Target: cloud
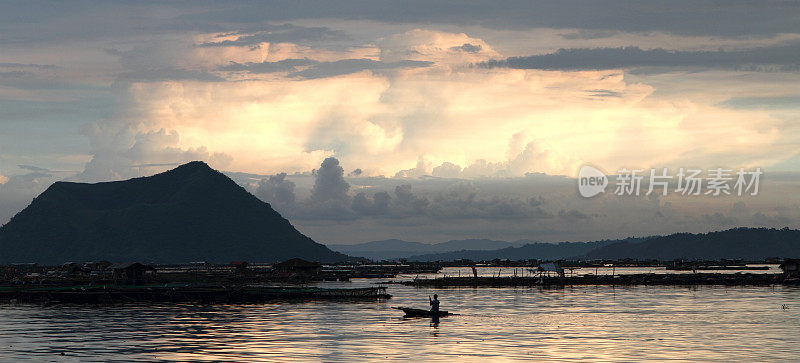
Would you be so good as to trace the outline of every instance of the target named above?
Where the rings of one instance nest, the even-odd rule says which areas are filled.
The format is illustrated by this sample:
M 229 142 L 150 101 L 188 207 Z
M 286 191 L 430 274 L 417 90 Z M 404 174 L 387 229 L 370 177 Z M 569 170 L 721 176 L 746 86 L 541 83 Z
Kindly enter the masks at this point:
M 200 46 L 205 47 L 240 46 L 255 47 L 259 46 L 263 43 L 301 43 L 345 40 L 348 38 L 342 30 L 335 30 L 325 27 L 305 27 L 287 24 L 277 26 L 265 26 L 266 29 L 250 34 L 236 34 L 234 39 L 211 42 L 204 42 Z
M 257 197 L 264 201 L 271 203 L 274 208 L 280 211 L 287 211 L 294 206 L 295 200 L 295 183 L 286 179 L 287 175 L 286 173 L 280 173 L 261 180 L 260 180 L 254 194 Z
M 413 168 L 401 170 L 397 172 L 394 176 L 396 178 L 417 178 L 429 175 L 427 171 L 430 166 L 430 162 L 426 162 L 424 158 L 420 156 L 417 160 L 416 166 Z
M 333 157 L 329 157 L 323 161 L 319 169 L 316 170 L 316 177 L 311 196 L 312 201 L 316 202 L 339 201 L 346 201 L 348 197 L 347 193 L 349 189 L 349 185 L 343 178 L 344 172 L 337 159 Z
M 224 81 L 224 78 L 209 72 L 201 70 L 194 70 L 175 68 L 161 68 L 159 69 L 153 69 L 124 72 L 118 74 L 116 79 L 125 81 L 138 82 L 183 81 L 217 82 Z
M 40 70 L 49 70 L 59 68 L 58 66 L 50 64 L 44 64 L 24 63 L 0 62 L 0 68 L 19 68 L 23 69 L 30 68 Z
M 751 96 L 749 97 L 734 97 L 718 104 L 723 107 L 727 107 L 737 109 L 795 109 L 800 102 L 800 96 Z
M 619 33 L 618 31 L 610 30 L 598 30 L 584 29 L 580 29 L 576 32 L 567 33 L 559 35 L 564 39 L 570 40 L 583 39 L 597 39 L 608 38 L 613 36 Z
M 409 184 L 397 185 L 394 191 L 396 196 L 396 200 L 401 214 L 414 214 L 416 215 L 425 214 L 425 210 L 430 203 L 427 198 L 416 196 L 412 191 L 412 186 Z
M 772 146 L 789 145 L 797 134 L 776 132 L 781 121 L 760 110 L 734 110 L 717 106 L 718 101 L 692 97 L 664 98 L 654 95 L 655 88 L 645 83 L 632 81 L 623 72 L 557 72 L 533 70 L 464 68 L 441 73 L 404 71 L 392 76 L 373 74 L 293 80 L 280 79 L 209 83 L 149 83 L 132 85 L 129 100 L 118 114 L 128 120 L 148 120 L 142 131 L 174 130 L 182 136 L 175 145 L 183 150 L 205 146 L 208 153 L 221 152 L 232 156 L 232 168 L 248 172 L 277 173 L 309 170 L 331 154 L 349 165 L 358 165 L 366 175 L 394 175 L 411 178 L 432 174 L 434 168 L 446 162 L 462 168 L 461 178 L 521 176 L 528 172 L 573 175 L 581 162 L 592 162 L 608 168 L 636 165 L 672 165 L 678 160 L 695 165 L 719 161 L 720 154 L 736 164 L 773 163 L 785 157 Z M 637 145 L 646 139 L 648 147 L 631 154 L 624 145 Z M 763 150 L 765 155 L 755 155 L 751 150 Z M 785 158 L 795 154 L 787 148 Z
M 119 105 L 110 122 L 130 123 L 136 132 L 157 132 L 163 129 L 177 132 L 181 136 L 173 146 L 186 151 L 203 147 L 207 154 L 221 153 L 231 156 L 231 169 L 264 174 L 308 171 L 330 155 L 349 165 L 358 165 L 366 176 L 382 175 L 415 178 L 430 175 L 441 176 L 467 178 L 522 176 L 530 172 L 572 175 L 583 161 L 611 168 L 634 165 L 722 162 L 769 165 L 789 156 L 788 146 L 798 138 L 797 133 L 779 133 L 783 121 L 762 109 L 732 110 L 719 103 L 743 92 L 742 88 L 717 90 L 711 100 L 706 91 L 695 94 L 664 90 L 665 79 L 634 75 L 621 70 L 567 72 L 530 69 L 468 67 L 476 61 L 483 62 L 499 54 L 486 41 L 466 34 L 416 29 L 387 35 L 375 42 L 370 54 L 355 58 L 353 53 L 365 52 L 366 47 L 326 53 L 317 48 L 283 45 L 256 50 L 193 46 L 206 39 L 226 39 L 206 34 L 130 49 L 120 60 L 123 67 L 131 71 L 147 70 L 148 59 L 157 65 L 149 69 L 198 69 L 228 79 L 223 81 L 133 81 L 117 85 Z M 679 84 L 707 87 L 708 80 L 697 74 L 697 79 Z M 649 146 L 632 153 L 623 149 L 644 142 Z M 476 53 L 453 49 L 469 44 Z M 763 150 L 757 156 L 748 150 Z M 726 78 L 705 74 L 714 79 Z
M 621 97 L 624 95 L 623 94 L 617 91 L 601 89 L 592 89 L 590 90 L 586 90 L 585 92 L 591 97 L 603 98 L 610 97 Z
M 466 180 L 431 178 L 414 178 L 410 179 L 359 177 L 344 178 L 338 169 L 342 164 L 329 160 L 323 169 L 335 172 L 326 177 L 315 173 L 312 185 L 303 181 L 307 176 L 298 175 L 285 177 L 297 179 L 297 185 L 307 185 L 311 192 L 321 183 L 320 178 L 340 184 L 335 204 L 331 199 L 307 197 L 296 202 L 296 207 L 287 216 L 300 228 L 323 241 L 336 242 L 353 242 L 352 229 L 365 230 L 358 240 L 363 241 L 400 236 L 417 236 L 416 240 L 435 242 L 442 239 L 493 237 L 509 240 L 530 239 L 553 241 L 597 239 L 597 235 L 619 238 L 688 231 L 699 232 L 736 226 L 761 226 L 778 227 L 790 225 L 800 217 L 800 206 L 797 201 L 777 202 L 793 186 L 783 185 L 792 178 L 779 178 L 762 185 L 760 196 L 747 198 L 747 204 L 753 203 L 757 208 L 748 208 L 745 201 L 737 198 L 689 197 L 680 195 L 627 197 L 604 194 L 592 199 L 581 198 L 576 192 L 577 182 L 571 178 L 541 174 L 518 177 Z
M 558 213 L 558 217 L 567 221 L 571 222 L 575 222 L 581 220 L 591 218 L 586 214 L 574 209 L 566 211 L 562 209 Z
M 418 68 L 431 66 L 433 62 L 405 60 L 394 62 L 385 62 L 369 59 L 345 59 L 334 61 L 322 62 L 306 59 L 286 59 L 278 61 L 271 61 L 257 63 L 253 62 L 243 63 L 234 63 L 218 68 L 224 71 L 236 71 L 257 74 L 289 72 L 288 76 L 307 79 L 313 79 L 338 76 L 361 72 L 366 70 L 375 71 L 408 68 Z
M 366 70 L 375 71 L 396 69 L 403 68 L 418 68 L 431 66 L 433 62 L 426 61 L 404 60 L 393 62 L 386 62 L 369 59 L 345 59 L 331 62 L 320 62 L 313 65 L 307 69 L 290 73 L 289 76 L 310 79 L 338 76 L 361 72 Z
M 478 45 L 467 43 L 462 44 L 464 45 L 451 47 L 448 49 L 455 51 L 460 51 L 470 53 L 476 53 L 480 52 L 483 48 L 482 46 L 478 44 Z
M 391 198 L 388 192 L 382 191 L 374 194 L 371 199 L 367 197 L 366 192 L 360 192 L 355 195 L 353 199 L 352 206 L 353 211 L 361 215 L 372 216 L 383 215 L 389 213 L 390 202 Z
M 452 1 L 439 1 L 435 5 L 427 1 L 408 1 L 401 3 L 390 1 L 371 2 L 367 4 L 359 1 L 344 1 L 326 4 L 310 1 L 303 1 L 267 3 L 244 3 L 219 5 L 200 11 L 186 12 L 178 21 L 171 19 L 173 23 L 207 27 L 213 24 L 217 27 L 303 19 L 339 19 L 355 21 L 363 20 L 395 24 L 441 24 L 462 26 L 468 24 L 479 27 L 504 30 L 513 29 L 518 30 L 540 28 L 579 28 L 593 30 L 615 30 L 629 32 L 650 32 L 659 31 L 683 35 L 706 35 L 727 37 L 762 36 L 796 31 L 795 23 L 799 5 L 792 2 L 770 3 L 768 7 L 756 2 L 741 2 L 722 7 L 712 6 L 708 3 L 687 0 L 671 2 L 669 7 L 653 7 L 651 3 L 632 1 L 607 1 L 577 0 L 553 2 L 539 2 L 513 1 L 500 7 L 490 2 L 474 2 Z M 179 8 L 179 4 L 169 6 Z
M 299 67 L 309 66 L 318 63 L 309 59 L 286 59 L 278 61 L 255 63 L 256 62 L 239 63 L 233 62 L 228 65 L 218 68 L 223 71 L 238 71 L 258 74 L 265 73 L 288 72 L 294 72 Z
M 393 220 L 411 219 L 425 217 L 444 220 L 470 218 L 487 219 L 552 218 L 553 214 L 543 210 L 540 204 L 530 202 L 539 199 L 507 197 L 495 195 L 483 196 L 478 188 L 470 181 L 450 180 L 421 195 L 415 194 L 410 183 L 391 186 L 400 179 L 370 178 L 365 179 L 375 186 L 361 187 L 351 198 L 350 193 L 350 183 L 346 181 L 343 175 L 343 169 L 336 158 L 331 157 L 322 162 L 322 166 L 314 172 L 314 182 L 307 199 L 295 201 L 294 183 L 288 180 L 288 176 L 284 173 L 262 179 L 253 192 L 261 199 L 273 203 L 277 210 L 293 219 L 308 221 L 331 221 L 354 220 L 365 218 L 385 218 Z
M 131 124 L 111 125 L 92 124 L 87 126 L 85 132 L 92 142 L 92 158 L 86 166 L 84 171 L 78 174 L 75 178 L 82 181 L 100 181 L 117 180 L 131 178 L 166 170 L 170 166 L 196 160 L 205 160 L 213 166 L 219 167 L 227 165 L 231 160 L 230 156 L 222 153 L 209 153 L 205 147 L 183 149 L 178 146 L 179 136 L 176 131 L 161 129 L 157 131 L 137 131 Z
M 448 162 L 444 162 L 439 166 L 433 168 L 432 172 L 432 176 L 436 177 L 449 178 L 458 178 L 461 173 L 461 167 L 452 163 Z
M 501 56 L 487 43 L 481 39 L 469 36 L 465 33 L 453 33 L 428 30 L 418 28 L 408 31 L 395 34 L 379 40 L 377 44 L 381 50 L 380 59 L 385 62 L 397 62 L 411 60 L 432 62 L 440 67 L 460 67 L 466 64 L 486 61 Z
M 647 2 L 578 0 L 542 3 L 538 2 L 514 1 L 501 7 L 489 2 L 444 1 L 433 4 L 428 1 L 412 1 L 400 3 L 389 1 L 364 2 L 355 0 L 322 3 L 308 0 L 294 1 L 251 2 L 244 0 L 198 6 L 192 2 L 151 3 L 110 2 L 99 6 L 91 1 L 57 5 L 34 2 L 17 2 L 0 5 L 1 44 L 36 45 L 140 38 L 148 39 L 173 33 L 231 33 L 250 32 L 240 42 L 248 45 L 263 40 L 308 42 L 340 36 L 335 30 L 294 26 L 271 25 L 287 22 L 304 21 L 313 24 L 334 20 L 345 22 L 381 23 L 390 25 L 417 24 L 431 24 L 441 26 L 465 26 L 506 30 L 527 30 L 541 28 L 568 29 L 585 29 L 590 31 L 659 32 L 682 35 L 704 35 L 718 37 L 759 37 L 796 32 L 797 3 L 791 2 L 770 2 L 768 6 L 758 2 L 739 2 L 722 6 L 710 6 L 707 2 L 687 1 L 671 2 L 668 7 L 655 7 Z
M 0 185 L 0 225 L 5 224 L 10 218 L 29 204 L 37 196 L 53 183 L 57 180 L 53 175 L 42 172 L 32 172 L 30 173 L 8 177 L 0 177 L 0 180 L 4 180 Z
M 528 137 L 523 133 L 518 133 L 513 135 L 509 144 L 508 154 L 509 158 L 507 161 L 495 162 L 489 162 L 483 159 L 478 159 L 464 168 L 451 162 L 445 162 L 433 168 L 430 175 L 443 178 L 462 178 L 469 179 L 476 178 L 521 176 L 535 170 L 545 170 L 568 174 L 576 166 L 578 162 L 553 150 L 551 146 L 539 140 L 526 141 Z M 428 175 L 427 171 L 430 167 L 430 163 L 421 158 L 415 168 L 402 170 L 395 175 L 396 178 L 418 178 Z
M 38 167 L 29 165 L 18 165 L 19 168 L 35 172 L 49 172 L 49 170 L 45 168 Z
M 786 42 L 776 45 L 738 50 L 694 51 L 680 51 L 657 48 L 644 50 L 636 46 L 613 48 L 586 48 L 560 49 L 553 53 L 523 57 L 512 57 L 502 60 L 492 60 L 478 65 L 484 67 L 505 67 L 519 69 L 563 70 L 592 70 L 638 68 L 662 68 L 667 71 L 679 69 L 709 68 L 756 71 L 796 71 L 800 69 L 800 42 Z

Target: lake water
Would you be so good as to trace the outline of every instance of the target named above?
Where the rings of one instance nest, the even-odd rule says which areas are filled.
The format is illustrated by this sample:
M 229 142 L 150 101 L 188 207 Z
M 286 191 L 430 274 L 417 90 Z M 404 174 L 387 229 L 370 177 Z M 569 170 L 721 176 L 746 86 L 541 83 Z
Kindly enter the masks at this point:
M 443 361 L 528 360 L 642 361 L 651 360 L 719 361 L 798 361 L 800 353 L 800 287 L 673 287 L 669 286 L 647 287 L 580 286 L 563 288 L 483 288 L 423 289 L 390 284 L 388 292 L 395 296 L 386 302 L 345 303 L 325 302 L 211 306 L 169 305 L 69 306 L 0 305 L 0 360 L 73 361 L 284 361 L 438 360 Z M 429 319 L 401 319 L 402 313 L 391 306 L 412 306 L 426 309 L 428 296 L 438 292 L 443 308 L 462 315 L 444 318 L 434 327 Z M 357 280 L 351 283 L 331 283 L 324 286 L 358 287 L 372 284 L 372 280 Z M 459 274 L 458 270 L 448 269 L 447 274 Z

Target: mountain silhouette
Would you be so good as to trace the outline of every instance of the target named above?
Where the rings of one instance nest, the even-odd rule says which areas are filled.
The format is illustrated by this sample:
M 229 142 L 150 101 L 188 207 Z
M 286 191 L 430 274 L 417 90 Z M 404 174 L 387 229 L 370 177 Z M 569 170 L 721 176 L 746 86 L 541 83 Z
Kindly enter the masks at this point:
M 0 263 L 35 262 L 45 264 L 99 260 L 179 263 L 195 261 L 224 262 L 243 260 L 254 262 L 275 262 L 295 257 L 322 262 L 335 262 L 347 260 L 348 256 L 335 252 L 303 235 L 266 203 L 261 201 L 221 173 L 212 169 L 204 162 L 194 161 L 157 175 L 121 181 L 91 184 L 67 182 L 54 183 L 0 229 Z
M 452 252 L 466 250 L 474 250 L 478 251 L 489 250 L 496 250 L 509 247 L 520 246 L 534 241 L 520 241 L 512 242 L 484 239 L 475 239 L 453 240 L 445 242 L 431 244 L 418 242 L 412 242 L 396 239 L 385 240 L 347 245 L 339 244 L 331 244 L 327 246 L 335 251 L 341 252 L 349 255 L 363 257 L 375 260 L 386 260 L 406 258 L 417 255 Z

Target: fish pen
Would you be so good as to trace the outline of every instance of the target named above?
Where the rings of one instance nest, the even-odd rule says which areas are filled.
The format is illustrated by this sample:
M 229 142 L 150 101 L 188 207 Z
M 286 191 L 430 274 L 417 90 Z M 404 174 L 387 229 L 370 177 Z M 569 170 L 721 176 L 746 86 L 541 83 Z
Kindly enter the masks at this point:
M 427 279 L 418 279 L 398 282 L 404 285 L 420 287 L 451 287 L 468 286 L 477 287 L 481 286 L 492 287 L 553 286 L 584 285 L 671 285 L 675 286 L 700 285 L 752 286 L 775 285 L 800 285 L 800 279 L 794 278 L 788 278 L 782 274 L 761 274 L 739 273 L 730 274 L 714 273 L 679 274 L 651 274 L 608 275 L 554 276 L 522 277 L 517 276 L 499 277 L 446 277 Z
M 53 304 L 64 303 L 90 304 L 135 303 L 159 302 L 172 303 L 228 304 L 245 303 L 260 303 L 276 301 L 312 301 L 316 300 L 355 301 L 386 300 L 392 297 L 386 291 L 386 287 L 378 287 L 334 289 L 307 287 L 283 287 L 249 286 L 228 287 L 222 286 L 179 286 L 151 285 L 149 286 L 100 286 L 24 287 L 8 286 L 0 287 L 0 302 L 37 303 Z

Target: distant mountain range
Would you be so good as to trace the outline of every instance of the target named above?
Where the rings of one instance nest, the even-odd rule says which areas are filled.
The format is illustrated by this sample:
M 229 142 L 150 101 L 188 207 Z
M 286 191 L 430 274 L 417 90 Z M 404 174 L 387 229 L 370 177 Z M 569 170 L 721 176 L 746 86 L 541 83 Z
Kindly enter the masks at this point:
M 586 257 L 590 259 L 614 259 L 625 258 L 671 260 L 679 258 L 690 259 L 705 259 L 714 260 L 723 258 L 732 259 L 760 260 L 772 257 L 800 257 L 800 231 L 786 228 L 782 229 L 752 228 L 737 228 L 723 231 L 701 234 L 679 233 L 666 236 L 654 237 L 635 243 L 630 241 L 620 241 L 600 247 L 587 253 Z
M 532 243 L 517 247 L 509 247 L 490 251 L 482 250 L 463 250 L 440 253 L 415 255 L 407 258 L 411 261 L 448 261 L 465 259 L 475 261 L 486 261 L 495 259 L 524 260 L 535 259 L 546 260 L 569 259 L 583 259 L 587 254 L 596 249 L 620 241 L 598 241 L 594 242 L 572 242 L 550 243 Z
M 630 258 L 641 260 L 653 259 L 664 260 L 685 259 L 696 260 L 700 259 L 715 260 L 724 258 L 729 259 L 760 260 L 771 257 L 794 258 L 800 257 L 800 231 L 788 229 L 746 228 L 736 228 L 730 230 L 700 234 L 680 233 L 663 236 L 587 242 L 537 243 L 494 249 L 471 249 L 465 248 L 444 252 L 417 254 L 406 257 L 409 261 L 448 261 L 466 259 L 476 261 L 487 261 L 495 259 L 525 260 L 532 259 L 548 260 L 567 259 L 610 260 Z M 381 241 L 381 246 L 389 249 L 389 241 Z M 502 245 L 502 241 L 492 241 L 497 246 Z M 449 245 L 453 248 L 457 248 L 458 244 L 454 243 Z
M 105 260 L 116 262 L 137 261 L 142 262 L 175 263 L 198 261 L 225 263 L 236 260 L 255 262 L 275 262 L 295 257 L 322 262 L 336 262 L 348 260 L 348 256 L 331 250 L 300 233 L 268 204 L 261 201 L 223 174 L 212 169 L 203 162 L 192 162 L 157 175 L 123 181 L 92 184 L 57 182 L 33 200 L 31 204 L 0 228 L 0 263 L 24 263 L 59 264 L 69 261 L 79 262 Z
M 512 242 L 484 239 L 475 239 L 453 240 L 445 242 L 433 244 L 418 242 L 412 242 L 396 239 L 390 239 L 349 245 L 339 244 L 331 244 L 327 246 L 331 249 L 348 255 L 368 258 L 374 260 L 388 260 L 404 258 L 416 255 L 441 253 L 465 250 L 472 250 L 479 251 L 494 250 L 525 245 L 535 241 L 524 240 Z

